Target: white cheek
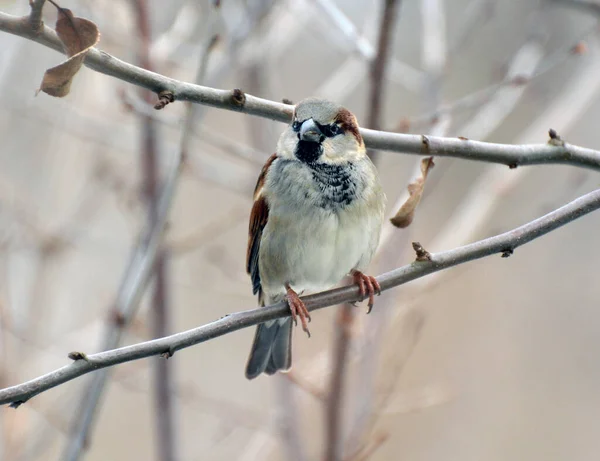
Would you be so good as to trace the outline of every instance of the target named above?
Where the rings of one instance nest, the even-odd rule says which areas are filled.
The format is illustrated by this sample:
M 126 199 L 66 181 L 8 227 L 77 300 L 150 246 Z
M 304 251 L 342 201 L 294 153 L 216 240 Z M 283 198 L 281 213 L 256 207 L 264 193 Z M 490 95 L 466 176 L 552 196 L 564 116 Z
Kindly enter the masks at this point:
M 335 160 L 340 160 L 355 151 L 357 147 L 355 143 L 349 140 L 347 136 L 337 136 L 330 139 L 325 140 L 323 144 L 324 148 L 324 154 L 328 159 Z

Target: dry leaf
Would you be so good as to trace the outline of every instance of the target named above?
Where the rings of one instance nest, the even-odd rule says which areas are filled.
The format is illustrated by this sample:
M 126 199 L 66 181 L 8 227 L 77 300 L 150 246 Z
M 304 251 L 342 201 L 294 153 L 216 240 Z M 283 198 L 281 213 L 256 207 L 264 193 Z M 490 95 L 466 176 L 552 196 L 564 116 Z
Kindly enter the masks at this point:
M 393 225 L 400 228 L 406 228 L 412 223 L 416 209 L 421 199 L 426 179 L 431 168 L 434 167 L 433 157 L 423 158 L 421 162 L 421 176 L 408 185 L 409 198 L 404 203 L 394 217 L 390 220 Z
M 71 11 L 62 7 L 58 12 L 58 17 L 55 28 L 58 35 L 69 58 L 58 66 L 48 69 L 45 73 L 39 90 L 56 97 L 64 97 L 69 93 L 71 84 L 74 77 L 81 67 L 86 55 L 91 47 L 95 46 L 99 42 L 100 34 L 98 28 L 94 23 L 86 19 L 74 17 Z

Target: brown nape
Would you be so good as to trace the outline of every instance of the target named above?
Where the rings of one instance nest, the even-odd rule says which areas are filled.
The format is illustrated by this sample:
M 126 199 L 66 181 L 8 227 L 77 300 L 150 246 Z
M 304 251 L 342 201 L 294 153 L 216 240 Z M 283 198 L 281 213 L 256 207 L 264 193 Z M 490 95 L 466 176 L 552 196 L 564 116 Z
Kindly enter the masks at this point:
M 348 109 L 342 108 L 338 113 L 335 119 L 335 122 L 340 124 L 340 125 L 344 131 L 353 134 L 359 144 L 363 144 L 363 141 L 359 131 L 359 127 L 355 117 Z

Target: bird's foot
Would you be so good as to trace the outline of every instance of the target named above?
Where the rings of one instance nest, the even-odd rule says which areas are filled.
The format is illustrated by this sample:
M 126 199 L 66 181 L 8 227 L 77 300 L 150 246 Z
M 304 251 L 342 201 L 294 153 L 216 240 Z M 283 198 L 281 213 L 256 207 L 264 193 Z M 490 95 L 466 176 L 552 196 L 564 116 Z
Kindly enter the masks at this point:
M 381 295 L 381 288 L 375 277 L 366 275 L 359 271 L 354 270 L 351 275 L 352 275 L 354 283 L 358 285 L 360 294 L 363 300 L 368 296 L 368 309 L 367 314 L 371 312 L 374 304 L 374 294 Z
M 295 325 L 297 325 L 297 321 L 299 316 L 303 331 L 306 332 L 309 338 L 311 336 L 308 328 L 308 324 L 311 320 L 311 316 L 304 303 L 299 297 L 297 293 L 288 285 L 286 283 L 286 291 L 287 289 L 286 299 L 290 308 L 291 316 L 293 320 Z

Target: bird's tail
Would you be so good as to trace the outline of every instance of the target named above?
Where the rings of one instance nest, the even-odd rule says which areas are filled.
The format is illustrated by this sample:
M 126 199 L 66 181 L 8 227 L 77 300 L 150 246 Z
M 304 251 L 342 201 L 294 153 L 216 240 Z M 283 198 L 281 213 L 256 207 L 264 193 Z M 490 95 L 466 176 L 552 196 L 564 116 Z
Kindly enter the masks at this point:
M 271 375 L 279 370 L 286 371 L 290 369 L 291 365 L 291 349 L 292 327 L 292 319 L 289 317 L 259 324 L 256 330 L 254 340 L 248 361 L 245 374 L 248 379 L 253 379 L 263 372 Z

